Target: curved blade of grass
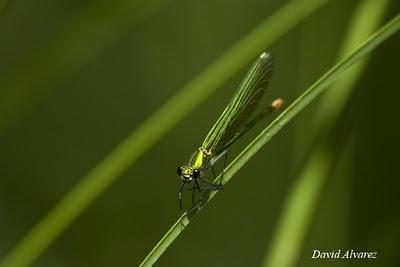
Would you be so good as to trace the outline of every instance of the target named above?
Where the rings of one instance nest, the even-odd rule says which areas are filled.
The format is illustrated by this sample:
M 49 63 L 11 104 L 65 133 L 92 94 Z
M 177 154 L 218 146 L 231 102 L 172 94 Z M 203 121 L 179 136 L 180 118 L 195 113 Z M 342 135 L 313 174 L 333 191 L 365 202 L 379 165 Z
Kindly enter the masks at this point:
M 373 0 L 362 0 L 355 11 L 344 40 L 345 40 L 339 52 L 339 59 L 343 58 L 347 55 L 360 43 L 368 36 L 374 32 L 381 24 L 390 1 L 388 0 L 377 1 Z M 329 130 L 332 126 L 327 125 L 335 122 L 346 104 L 354 86 L 360 77 L 368 62 L 369 58 L 368 56 L 367 58 L 358 63 L 334 85 L 334 87 L 327 91 L 323 96 L 319 104 L 315 126 L 321 129 Z
M 256 152 L 296 115 L 337 79 L 342 75 L 344 71 L 361 59 L 389 37 L 399 30 L 400 26 L 400 16 L 397 16 L 369 38 L 346 58 L 333 67 L 301 95 L 287 108 L 267 127 L 240 153 L 224 171 L 223 184 L 226 184 L 233 176 Z M 190 219 L 198 213 L 204 205 L 208 203 L 218 192 L 212 191 L 204 202 L 197 204 L 198 209 L 194 209 L 182 215 L 146 257 L 143 261 L 140 266 L 152 266 L 157 260 L 190 222 Z M 317 157 L 321 160 L 324 159 L 323 155 Z M 221 177 L 217 177 L 216 182 Z
M 292 0 L 264 21 L 189 83 L 145 121 L 105 158 L 97 165 L 30 231 L 0 264 L 1 267 L 15 267 L 26 266 L 33 262 L 69 225 L 73 221 L 101 194 L 131 165 L 162 136 L 208 96 L 219 86 L 243 67 L 253 58 L 272 43 L 326 2 L 326 0 Z
M 30 110 L 32 106 L 56 88 L 62 81 L 76 72 L 93 58 L 108 45 L 118 38 L 140 20 L 153 13 L 163 5 L 166 0 L 140 1 L 125 0 L 115 5 L 109 5 L 108 1 L 103 0 L 93 6 L 70 21 L 50 41 L 46 43 L 21 66 L 11 74 L 7 74 L 7 78 L 12 76 L 11 80 L 2 85 L 4 91 L 0 93 L 0 132 L 16 121 Z M 328 0 L 292 0 L 257 27 L 243 41 L 239 42 L 224 55 L 186 87 L 193 88 L 202 85 L 198 93 L 201 97 L 199 103 L 217 87 L 242 68 L 266 47 L 308 16 L 316 9 L 324 4 Z M 112 28 L 111 31 L 103 32 L 104 21 L 109 23 L 107 29 Z M 193 94 L 197 94 L 195 90 L 191 90 Z M 87 18 L 94 18 L 92 21 Z M 223 61 L 224 66 L 220 67 Z
M 1 86 L 0 95 L 0 132 L 14 124 L 52 91 L 65 80 L 77 72 L 85 65 L 95 58 L 104 49 L 127 33 L 135 25 L 151 16 L 171 0 L 143 0 L 137 1 L 127 0 L 117 1 L 113 4 L 105 0 L 96 0 L 88 8 L 84 9 L 66 21 L 54 35 L 36 49 L 21 63 L 11 71 L 0 75 Z
M 262 266 L 273 266 L 286 267 L 295 266 L 299 257 L 301 251 L 301 247 L 311 223 L 313 215 L 318 206 L 320 194 L 325 184 L 329 174 L 335 164 L 336 158 L 334 151 L 327 142 L 323 142 L 312 151 L 311 155 L 302 171 L 296 179 L 292 189 L 290 191 L 283 207 L 282 214 L 277 223 L 277 229 L 264 259 Z M 351 94 L 353 88 L 366 66 L 368 57 L 357 63 L 336 82 L 334 86 L 325 93 L 319 104 L 314 132 L 324 140 L 328 138 L 328 134 L 334 127 Z M 361 1 L 357 8 L 352 20 L 343 45 L 339 54 L 339 58 L 343 58 L 347 54 L 359 43 L 367 36 L 371 34 L 378 27 L 382 20 L 386 9 L 390 1 L 388 0 L 379 1 L 371 0 Z

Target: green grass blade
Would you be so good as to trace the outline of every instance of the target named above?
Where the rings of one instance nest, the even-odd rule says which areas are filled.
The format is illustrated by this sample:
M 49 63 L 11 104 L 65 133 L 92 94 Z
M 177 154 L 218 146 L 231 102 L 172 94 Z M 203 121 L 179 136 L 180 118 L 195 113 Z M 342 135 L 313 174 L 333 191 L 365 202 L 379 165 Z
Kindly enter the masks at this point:
M 333 149 L 325 142 L 318 145 L 312 152 L 303 170 L 295 180 L 296 181 L 287 198 L 282 210 L 282 214 L 277 223 L 277 228 L 269 249 L 266 253 L 262 266 L 269 267 L 269 266 L 288 267 L 296 265 L 301 249 L 302 245 L 316 209 L 318 205 L 320 194 L 325 184 L 329 174 L 334 164 L 336 158 Z M 346 104 L 356 83 L 366 66 L 367 58 L 356 64 L 324 94 L 319 106 L 315 130 L 315 134 L 325 137 L 333 128 Z M 360 3 L 353 17 L 343 45 L 339 54 L 339 58 L 343 58 L 347 54 L 359 43 L 376 29 L 382 20 L 389 1 L 382 1 L 368 0 Z
M 390 2 L 389 0 L 376 1 L 372 0 L 364 0 L 360 2 L 359 6 L 356 10 L 345 37 L 343 45 L 339 52 L 339 58 L 343 58 L 347 55 L 363 40 L 377 29 L 382 22 L 384 14 L 387 9 Z M 327 124 L 334 122 L 340 114 L 345 105 L 351 93 L 354 86 L 358 80 L 366 66 L 369 58 L 368 57 L 353 66 L 351 70 L 346 74 L 329 90 L 324 94 L 318 107 L 316 122 L 316 126 L 320 129 L 326 129 L 330 128 Z
M 292 0 L 263 22 L 195 78 L 161 107 L 149 118 L 144 122 L 91 171 L 35 226 L 5 258 L 0 264 L 1 267 L 15 267 L 26 266 L 33 262 L 69 225 L 73 221 L 101 194 L 130 166 L 147 150 L 170 129 L 207 97 L 219 86 L 247 64 L 254 57 L 318 8 L 324 4 L 327 0 Z
M 171 0 L 153 0 L 149 1 L 143 0 L 138 1 L 126 0 L 118 1 L 111 5 L 109 1 L 99 0 L 94 2 L 87 8 L 83 9 L 64 23 L 50 39 L 44 42 L 16 67 L 6 73 L 0 73 L 0 132 L 14 124 L 44 98 L 54 90 L 64 81 L 76 73 L 84 66 L 94 59 L 101 51 L 120 38 L 140 22 L 150 17 Z
M 360 60 L 389 37 L 399 30 L 400 26 L 400 15 L 396 17 L 375 33 L 345 59 L 340 62 L 332 68 L 301 95 L 287 108 L 267 127 L 242 151 L 224 171 L 224 184 L 228 182 L 239 169 L 284 126 L 296 115 L 337 79 L 342 75 L 345 70 Z M 199 210 L 193 210 L 190 214 L 186 213 L 177 221 L 160 241 L 156 245 L 143 261 L 140 266 L 152 266 L 157 260 L 190 222 L 190 219 L 197 214 Z M 207 200 L 204 204 L 207 204 L 218 192 L 211 192 Z M 325 166 L 324 161 L 323 150 L 318 158 L 321 162 L 321 166 Z M 215 180 L 218 181 L 219 177 Z

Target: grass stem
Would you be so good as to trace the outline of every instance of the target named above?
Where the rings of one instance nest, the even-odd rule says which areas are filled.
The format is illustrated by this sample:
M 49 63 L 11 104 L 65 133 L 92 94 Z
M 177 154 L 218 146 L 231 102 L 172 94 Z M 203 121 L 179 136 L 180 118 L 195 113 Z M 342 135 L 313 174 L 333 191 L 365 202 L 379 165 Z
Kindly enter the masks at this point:
M 190 82 L 162 106 L 157 110 L 90 171 L 81 181 L 29 232 L 5 258 L 0 264 L 1 267 L 22 267 L 30 264 L 89 206 L 129 167 L 158 140 L 192 110 L 227 80 L 240 70 L 258 54 L 301 21 L 307 17 L 324 4 L 327 0 L 292 0 L 265 20 Z M 0 124 L 1 120 L 1 107 L 0 109 Z
M 400 26 L 400 15 L 398 15 L 384 26 L 372 35 L 346 58 L 334 66 L 302 94 L 289 106 L 268 126 L 240 153 L 224 171 L 224 179 L 223 183 L 226 184 L 241 167 L 284 126 L 303 109 L 346 71 L 350 67 L 356 63 L 369 53 L 389 37 L 399 30 Z M 156 245 L 142 262 L 140 266 L 152 266 L 170 245 L 189 224 L 191 219 L 201 210 L 200 206 L 199 209 L 193 209 L 182 216 L 178 220 Z M 324 151 L 318 152 L 318 159 L 322 165 L 316 166 L 319 168 L 327 166 L 325 162 L 330 161 L 324 155 Z M 210 201 L 218 192 L 210 192 L 207 199 L 201 204 L 201 208 Z M 317 187 L 313 179 L 306 184 L 312 184 Z M 313 198 L 309 198 L 308 203 L 313 202 Z M 315 173 L 321 170 L 311 170 Z M 292 196 L 298 199 L 302 196 Z M 307 188 L 306 186 L 300 185 L 301 188 Z M 302 195 L 306 197 L 307 193 Z M 215 180 L 218 181 L 219 177 Z
M 322 191 L 336 160 L 335 150 L 330 147 L 328 142 L 324 142 L 317 145 L 311 153 L 311 155 L 289 193 L 282 210 L 281 216 L 278 221 L 276 230 L 270 246 L 266 252 L 262 266 L 290 267 L 296 265 L 301 251 L 302 245 L 307 233 L 318 205 Z M 313 134 L 325 140 L 328 134 L 335 126 L 357 82 L 366 66 L 367 57 L 353 66 L 323 96 L 319 105 Z M 389 1 L 366 0 L 361 2 L 355 11 L 341 49 L 339 53 L 339 58 L 343 58 L 348 54 L 364 39 L 377 29 L 382 20 Z

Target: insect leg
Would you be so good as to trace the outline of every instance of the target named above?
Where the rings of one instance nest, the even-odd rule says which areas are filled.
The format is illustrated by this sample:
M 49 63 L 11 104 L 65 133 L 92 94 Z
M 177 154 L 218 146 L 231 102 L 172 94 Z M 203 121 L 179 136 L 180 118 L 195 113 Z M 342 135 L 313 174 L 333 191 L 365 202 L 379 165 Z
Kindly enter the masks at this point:
M 212 172 L 214 177 L 214 181 L 217 177 L 217 176 L 215 172 L 214 167 L 211 165 Z
M 213 185 L 217 186 L 218 190 L 223 190 L 222 184 L 224 172 L 225 167 L 226 167 L 228 151 L 226 150 L 225 150 L 218 155 L 212 159 L 210 163 L 212 171 L 213 174 L 215 179 L 214 180 L 218 177 L 217 176 L 216 174 L 213 166 L 218 160 L 224 156 L 223 173 L 222 171 L 221 177 L 219 180 L 219 185 Z
M 222 184 L 223 178 L 225 171 L 226 164 L 227 162 L 228 152 L 226 151 L 224 159 L 223 169 L 220 180 L 219 181 L 219 186 L 222 191 L 223 191 L 223 186 Z
M 197 180 L 194 180 L 196 185 L 197 190 L 198 188 L 199 194 L 201 193 L 201 189 Z
M 223 150 L 223 151 L 211 159 L 210 164 L 212 166 L 223 156 L 227 153 L 227 150 Z
M 181 216 L 183 214 L 182 199 L 182 191 L 185 184 L 185 182 L 182 182 L 182 185 L 180 186 L 179 193 L 179 202 L 180 212 Z
M 195 191 L 197 190 L 194 190 L 198 188 L 197 187 L 193 187 L 192 189 L 191 187 L 192 193 L 192 205 L 193 207 L 195 196 Z
M 201 189 L 199 184 L 197 180 L 196 179 L 194 180 L 195 184 L 193 191 L 192 198 L 192 209 L 195 208 L 194 205 L 194 194 L 196 188 L 199 192 L 199 197 L 201 201 L 202 198 Z
M 207 183 L 207 184 L 212 186 L 213 187 L 202 188 L 204 189 L 218 191 L 220 190 L 220 187 L 216 184 L 212 182 L 211 182 L 206 179 L 200 177 L 197 179 L 199 179 L 204 182 Z

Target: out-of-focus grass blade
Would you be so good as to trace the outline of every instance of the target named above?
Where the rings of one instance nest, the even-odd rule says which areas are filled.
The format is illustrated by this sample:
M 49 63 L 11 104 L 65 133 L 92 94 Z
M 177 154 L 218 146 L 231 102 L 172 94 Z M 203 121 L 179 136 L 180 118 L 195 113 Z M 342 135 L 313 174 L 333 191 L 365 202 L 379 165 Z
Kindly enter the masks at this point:
M 267 127 L 240 153 L 224 171 L 223 181 L 225 185 L 240 168 L 284 126 L 295 116 L 337 79 L 350 67 L 356 63 L 389 37 L 399 30 L 400 26 L 400 15 L 393 19 L 369 38 L 349 55 L 346 59 L 342 60 L 327 72 L 300 96 L 288 107 Z M 160 240 L 150 252 L 143 261 L 140 266 L 152 266 L 178 236 L 182 231 L 190 223 L 190 219 L 197 214 L 200 209 L 192 209 L 190 213 L 186 213 L 178 219 L 178 220 Z M 320 163 L 317 167 L 324 171 L 326 164 L 326 158 L 323 150 L 317 157 Z M 219 192 L 213 191 L 208 195 L 208 199 L 200 204 L 205 205 Z M 291 196 L 300 201 L 300 196 L 297 194 Z M 308 184 L 311 186 L 317 185 L 311 180 Z M 301 188 L 307 188 L 304 183 Z M 309 194 L 301 193 L 305 197 Z M 286 253 L 290 255 L 290 251 L 286 250 Z M 312 172 L 321 172 L 317 169 Z M 216 182 L 221 177 L 217 177 Z M 275 265 L 279 267 L 284 265 Z
M 247 64 L 252 59 L 272 43 L 326 2 L 326 0 L 292 0 L 264 21 L 196 77 L 145 121 L 119 145 L 97 165 L 31 230 L 0 264 L 1 267 L 15 267 L 26 266 L 33 262 L 69 225 L 73 221 L 102 193 L 131 165 L 147 150 L 180 120 L 214 91 L 219 86 Z
M 348 99 L 367 64 L 370 57 L 366 57 L 365 59 L 355 65 L 329 90 L 323 95 L 320 103 L 319 103 L 316 121 L 315 125 L 317 129 L 326 129 L 330 128 L 328 124 L 332 124 L 338 117 L 346 104 Z M 388 0 L 377 1 L 373 0 L 363 0 L 356 9 L 345 36 L 343 44 L 339 52 L 339 59 L 343 58 L 347 55 L 363 40 L 377 29 L 381 24 L 390 1 Z
M 303 170 L 290 191 L 283 207 L 281 217 L 278 221 L 276 231 L 268 251 L 266 253 L 263 266 L 270 267 L 274 266 L 283 267 L 295 266 L 299 257 L 303 242 L 319 202 L 320 193 L 323 189 L 336 157 L 334 153 L 327 143 L 321 143 L 312 152 L 310 157 Z M 357 82 L 366 66 L 367 58 L 355 64 L 322 97 L 318 110 L 313 135 L 326 136 L 332 130 L 347 102 L 356 82 Z M 389 3 L 388 0 L 377 1 L 373 0 L 367 0 L 361 2 L 355 11 L 339 54 L 339 59 L 350 53 L 354 47 L 373 32 L 380 24 Z
M 38 48 L 18 66 L 6 73 L 0 73 L 0 133 L 9 126 L 17 122 L 19 118 L 29 111 L 61 83 L 77 72 L 100 53 L 104 49 L 127 33 L 135 24 L 151 16 L 171 0 L 153 0 L 149 1 L 143 0 L 136 1 L 128 0 L 117 1 L 111 4 L 105 0 L 96 0 L 90 6 L 71 18 L 47 41 Z

